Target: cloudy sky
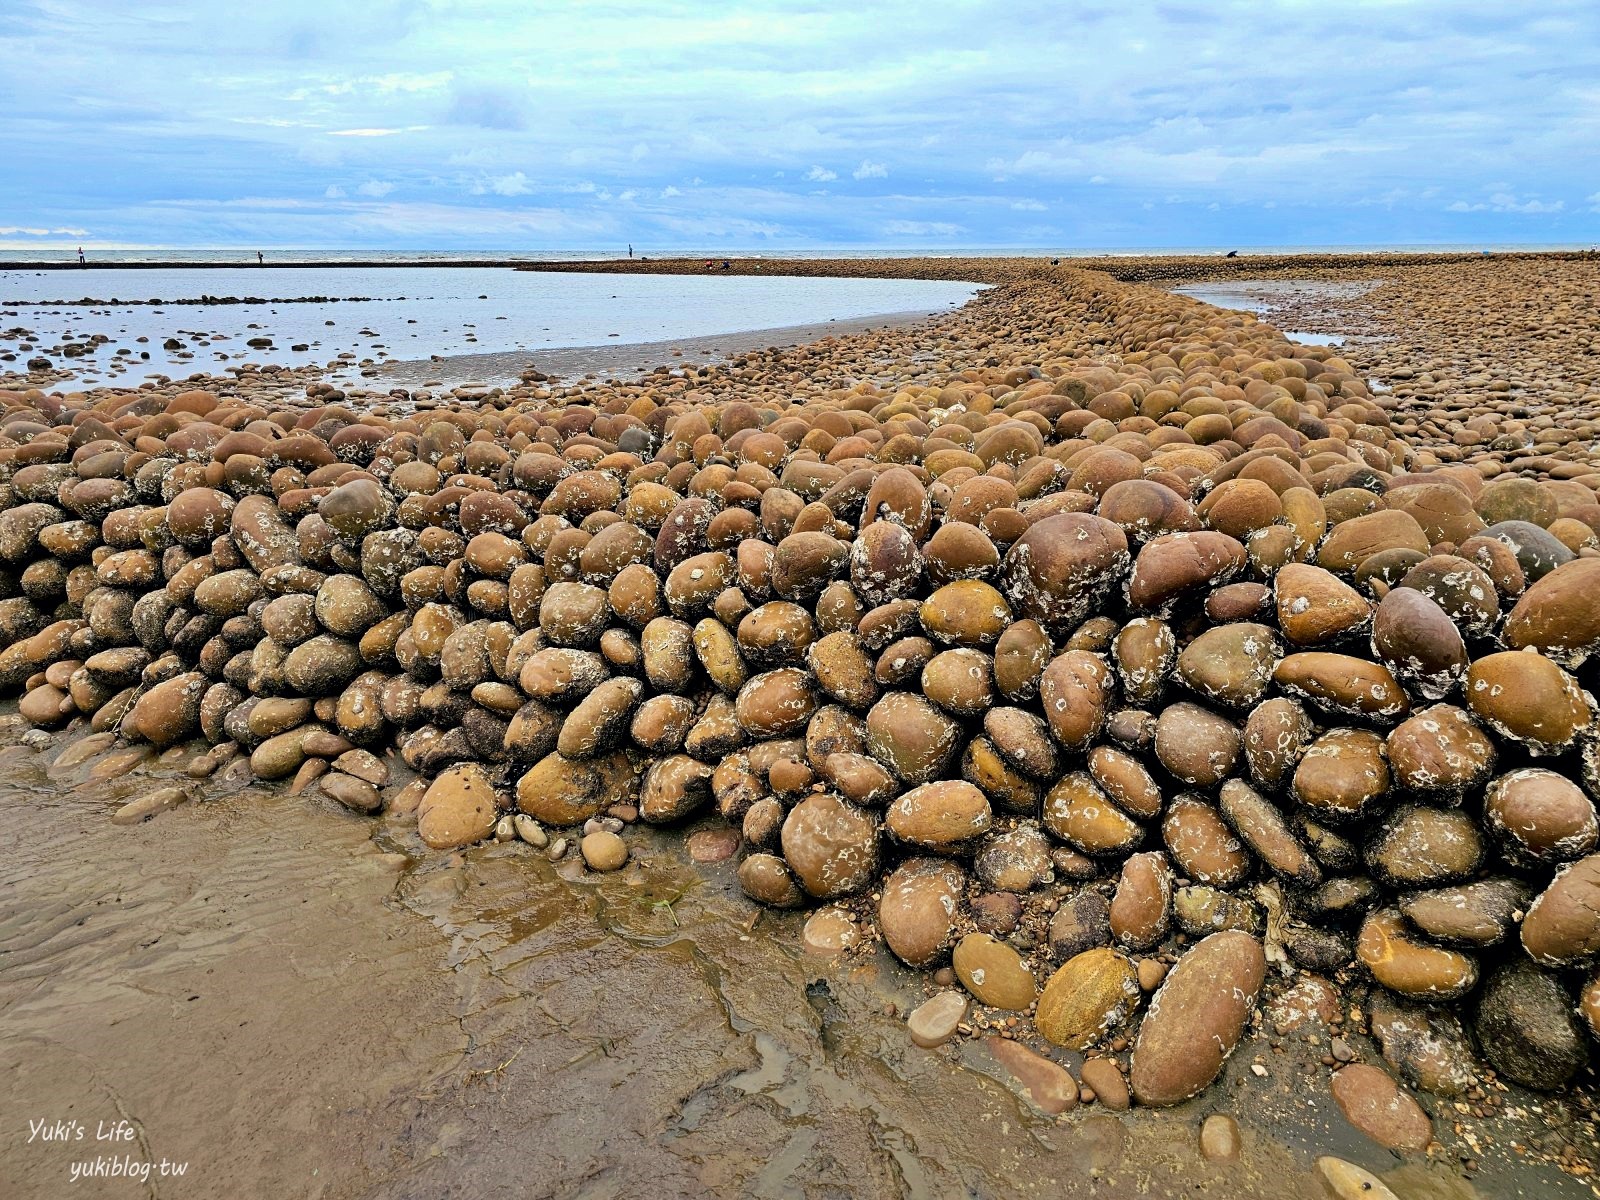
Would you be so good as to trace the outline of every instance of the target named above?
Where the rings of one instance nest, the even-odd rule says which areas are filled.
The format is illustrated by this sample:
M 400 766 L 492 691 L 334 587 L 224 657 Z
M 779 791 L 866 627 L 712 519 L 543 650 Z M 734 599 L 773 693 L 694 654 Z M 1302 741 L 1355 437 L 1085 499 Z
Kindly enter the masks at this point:
M 257 0 L 0 0 L 0 245 L 286 246 L 503 252 L 553 248 L 803 249 L 808 246 L 1087 247 L 1454 243 L 1589 243 L 1600 239 L 1600 3 L 1574 2 L 1172 0 L 1164 2 L 814 0 L 552 3 L 523 0 Z

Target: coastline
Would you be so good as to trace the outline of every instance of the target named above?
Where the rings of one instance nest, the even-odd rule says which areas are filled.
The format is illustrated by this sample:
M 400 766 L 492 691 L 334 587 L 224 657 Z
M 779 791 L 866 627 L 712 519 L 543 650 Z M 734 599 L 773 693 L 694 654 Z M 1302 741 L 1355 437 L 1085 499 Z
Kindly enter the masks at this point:
M 690 338 L 442 356 L 434 359 L 390 360 L 375 369 L 367 378 L 424 388 L 435 378 L 487 381 L 518 378 L 528 369 L 554 379 L 568 380 L 588 375 L 631 376 L 665 367 L 712 365 L 754 350 L 785 349 L 863 333 L 918 326 L 946 314 L 911 311 L 797 325 L 720 333 Z
M 1054 257 L 1068 268 L 1104 271 L 1128 282 L 1182 277 L 1210 269 L 1226 275 L 1247 275 L 1251 272 L 1377 264 L 1395 266 L 1442 264 L 1486 258 L 1512 262 L 1542 259 L 1573 261 L 1600 261 L 1600 249 L 1577 247 L 1503 247 L 1479 249 L 1372 248 L 1239 251 L 1231 256 L 1226 252 L 1112 252 L 1025 250 L 975 253 L 927 252 L 890 255 L 810 256 L 806 254 L 758 256 L 712 252 L 628 258 L 603 256 L 563 259 L 538 257 L 380 258 L 291 259 L 259 263 L 243 256 L 236 261 L 175 259 L 70 261 L 57 259 L 0 261 L 0 271 L 38 271 L 190 269 L 491 268 L 539 271 L 595 271 L 613 273 L 705 274 L 708 260 L 719 274 L 727 260 L 729 273 L 803 274 L 857 274 L 853 267 L 873 263 L 888 277 L 948 278 L 942 274 L 915 274 L 939 269 L 935 264 L 964 263 L 991 264 L 1048 263 Z M 915 270 L 900 269 L 907 264 L 917 264 Z

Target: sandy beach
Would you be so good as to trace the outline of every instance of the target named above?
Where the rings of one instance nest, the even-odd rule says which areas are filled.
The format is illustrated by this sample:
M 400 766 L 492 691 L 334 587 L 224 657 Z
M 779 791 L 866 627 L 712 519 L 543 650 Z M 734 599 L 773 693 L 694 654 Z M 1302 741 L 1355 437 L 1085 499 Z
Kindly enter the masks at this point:
M 1583 253 L 1049 260 L 996 258 L 784 261 L 786 273 L 988 283 L 964 307 L 651 343 L 390 362 L 367 380 L 278 365 L 79 391 L 55 369 L 0 373 L 0 757 L 15 848 L 0 889 L 0 995 L 13 1085 L 0 1100 L 0 1155 L 7 1195 L 610 1196 L 1175 1196 L 1590 1196 L 1600 1158 L 1592 1048 L 1599 1029 L 1600 674 L 1600 363 L 1591 310 L 1600 259 Z M 116 1155 L 183 1174 L 70 1182 L 74 1164 Z M 561 271 L 704 273 L 703 261 L 548 263 Z M 82 1121 L 84 1143 L 40 1140 L 29 1123 Z

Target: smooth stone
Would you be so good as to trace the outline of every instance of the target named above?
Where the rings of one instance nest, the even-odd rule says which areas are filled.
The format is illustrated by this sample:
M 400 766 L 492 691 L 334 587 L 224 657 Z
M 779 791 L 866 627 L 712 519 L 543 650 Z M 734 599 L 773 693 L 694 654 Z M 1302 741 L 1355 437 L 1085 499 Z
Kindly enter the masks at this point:
M 1177 1103 L 1201 1091 L 1216 1078 L 1255 1008 L 1256 997 L 1265 976 L 1266 962 L 1261 942 L 1244 932 L 1228 930 L 1204 938 L 1182 956 L 1154 996 L 1135 1043 L 1130 1064 L 1131 1089 L 1142 1105 L 1163 1106 Z
M 319 789 L 326 795 L 356 812 L 373 813 L 382 807 L 382 798 L 377 788 L 371 782 L 340 772 L 332 772 L 323 775 L 319 782 Z
M 1129 1086 L 1127 1080 L 1111 1058 L 1088 1058 L 1079 1072 L 1083 1082 L 1092 1092 L 1097 1102 L 1107 1109 L 1116 1112 L 1126 1111 L 1131 1105 Z
M 1109 948 L 1095 948 L 1077 955 L 1055 971 L 1045 985 L 1036 1007 L 1035 1024 L 1041 1036 L 1055 1044 L 1078 1050 L 1085 1049 L 1112 1028 L 1124 1023 L 1131 1015 L 1141 996 L 1135 967 L 1127 957 Z
M 959 991 L 950 990 L 939 993 L 914 1009 L 908 1018 L 907 1025 L 912 1040 L 917 1046 L 930 1049 L 944 1044 L 954 1037 L 960 1024 L 965 1020 L 969 1004 L 968 997 Z
M 1387 1061 L 1412 1087 L 1450 1099 L 1463 1094 L 1474 1084 L 1477 1060 L 1457 1015 L 1441 1008 L 1403 1001 L 1382 991 L 1374 991 L 1368 1002 L 1369 1023 Z
M 1046 1114 L 1056 1116 L 1074 1108 L 1078 1101 L 1078 1084 L 1065 1068 L 1015 1041 L 990 1035 L 984 1042 L 994 1057 L 1019 1083 L 1024 1096 Z
M 580 851 L 587 865 L 593 870 L 607 872 L 618 870 L 627 862 L 629 855 L 627 844 L 617 835 L 604 829 L 584 835 L 579 844 Z
M 1391 1150 L 1421 1152 L 1434 1139 L 1431 1121 L 1419 1104 L 1384 1070 L 1365 1064 L 1351 1064 L 1336 1072 L 1331 1083 L 1333 1097 L 1350 1123 L 1373 1140 Z
M 686 839 L 686 848 L 692 862 L 703 865 L 724 861 L 736 853 L 741 842 L 741 831 L 728 827 L 697 830 Z
M 477 763 L 458 763 L 440 774 L 428 788 L 418 807 L 418 830 L 424 841 L 433 849 L 450 849 L 482 841 L 490 836 L 498 820 L 497 801 L 489 774 Z
M 549 844 L 549 836 L 536 819 L 526 814 L 519 813 L 513 815 L 513 829 L 519 839 L 537 848 L 543 848 Z
M 188 800 L 189 793 L 183 787 L 172 786 L 159 789 L 122 806 L 111 816 L 112 823 L 119 825 L 133 825 L 154 817 Z
M 1519 880 L 1508 878 L 1489 878 L 1466 884 L 1417 892 L 1400 898 L 1399 906 L 1405 917 L 1426 935 L 1447 944 L 1469 947 L 1499 944 L 1515 926 L 1518 913 L 1525 912 L 1532 898 L 1531 890 Z
M 1586 962 L 1600 952 L 1600 853 L 1583 858 L 1559 871 L 1546 888 L 1534 901 L 1522 921 L 1520 935 L 1523 947 L 1534 961 L 1547 966 L 1569 966 Z
M 1322 1178 L 1327 1189 L 1336 1200 L 1401 1200 L 1394 1191 L 1389 1188 L 1375 1175 L 1359 1166 L 1331 1156 L 1321 1156 L 1316 1161 L 1316 1170 Z
M 883 884 L 878 915 L 878 926 L 889 949 L 910 967 L 930 967 L 945 958 L 954 942 L 957 920 L 963 915 L 966 874 L 959 865 L 942 859 L 911 859 L 900 865 Z
M 1008 945 L 986 934 L 973 933 L 962 938 L 953 952 L 953 966 L 962 984 L 981 1003 L 991 1007 L 1015 1011 L 1025 1010 L 1036 998 L 1036 986 L 1032 975 L 1019 955 Z
M 1215 1113 L 1206 1117 L 1201 1127 L 1199 1142 L 1201 1154 L 1207 1161 L 1229 1163 L 1238 1160 L 1241 1148 L 1241 1138 L 1239 1126 L 1235 1118 L 1229 1114 Z
M 1397 909 L 1382 909 L 1368 915 L 1361 926 L 1356 948 L 1360 961 L 1380 984 L 1403 996 L 1435 1002 L 1453 1000 L 1467 993 L 1478 982 L 1478 968 L 1475 960 L 1465 953 L 1430 944 L 1412 933 Z
M 861 941 L 860 929 L 846 910 L 835 907 L 826 907 L 816 911 L 807 919 L 802 934 L 802 939 L 805 949 L 811 953 L 827 956 L 835 955 L 853 948 Z
M 112 730 L 88 735 L 70 745 L 60 753 L 52 763 L 52 769 L 66 769 L 80 764 L 114 744 L 117 735 Z

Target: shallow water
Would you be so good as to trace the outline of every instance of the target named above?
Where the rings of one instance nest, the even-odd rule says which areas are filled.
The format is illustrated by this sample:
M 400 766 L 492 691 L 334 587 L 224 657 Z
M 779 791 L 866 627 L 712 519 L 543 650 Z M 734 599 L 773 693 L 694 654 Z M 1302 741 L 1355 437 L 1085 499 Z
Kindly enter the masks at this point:
M 1245 1043 L 1209 1092 L 1173 1110 L 1112 1114 L 1091 1106 L 1051 1119 L 1025 1101 L 978 1038 L 932 1052 L 911 1046 L 902 1016 L 927 995 L 927 982 L 873 946 L 837 963 L 801 951 L 800 916 L 758 909 L 740 895 L 730 862 L 702 868 L 685 860 L 680 835 L 630 830 L 635 863 L 617 875 L 587 876 L 516 841 L 450 855 L 426 852 L 403 820 L 356 818 L 320 798 L 212 782 L 200 798 L 135 828 L 109 824 L 116 805 L 174 778 L 182 752 L 101 778 L 103 759 L 52 768 L 71 734 L 39 753 L 17 745 L 14 718 L 0 733 L 0 812 L 10 833 L 0 894 L 0 998 L 8 1085 L 0 1091 L 0 1173 L 8 1200 L 64 1196 L 506 1196 L 1015 1197 L 1040 1195 L 1289 1197 L 1322 1195 L 1310 1168 L 1316 1153 L 1336 1153 L 1386 1175 L 1402 1198 L 1587 1194 L 1554 1170 L 1487 1161 L 1475 1192 L 1446 1161 L 1405 1165 L 1346 1126 L 1302 1051 Z M 1196 1150 L 1199 1123 L 1213 1111 L 1234 1112 L 1243 1126 L 1243 1158 L 1230 1168 L 1205 1163 Z M 187 1164 L 182 1177 L 70 1181 L 73 1163 Z M 29 1141 L 30 1120 L 80 1122 L 84 1141 Z M 122 1128 L 131 1140 L 97 1144 L 95 1132 Z
M 177 377 L 245 362 L 291 365 L 326 364 L 349 370 L 361 363 L 550 348 L 635 343 L 855 319 L 879 314 L 934 313 L 964 304 L 979 285 L 923 280 L 796 277 L 614 275 L 523 272 L 500 268 L 410 267 L 270 268 L 35 271 L 0 270 L 0 349 L 17 355 L 0 369 L 18 371 L 38 353 L 87 382 L 138 382 L 152 372 Z M 182 299 L 202 296 L 252 298 L 341 297 L 329 302 L 242 304 L 22 304 L 39 301 Z M 81 357 L 64 357 L 56 347 L 100 334 L 111 338 Z M 249 338 L 270 337 L 271 347 L 249 347 Z M 182 344 L 176 351 L 162 348 L 170 337 Z

